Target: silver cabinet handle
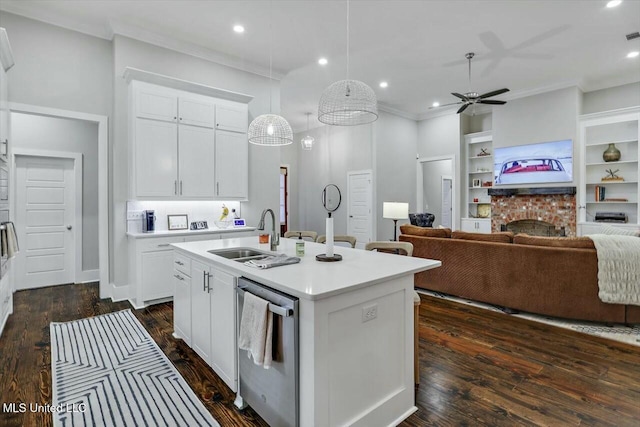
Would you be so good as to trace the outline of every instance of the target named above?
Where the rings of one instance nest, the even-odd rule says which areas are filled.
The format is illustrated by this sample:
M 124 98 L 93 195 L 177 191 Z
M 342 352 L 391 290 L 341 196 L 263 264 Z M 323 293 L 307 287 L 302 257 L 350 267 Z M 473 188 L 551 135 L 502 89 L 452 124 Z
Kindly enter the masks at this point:
M 207 273 L 207 292 L 210 293 L 211 293 L 211 289 L 210 282 L 211 274 L 207 272 L 206 275 Z
M 205 271 L 203 271 L 203 291 L 206 291 L 207 289 L 206 284 L 206 280 L 207 272 Z
M 216 182 L 216 195 L 219 195 L 219 182 Z
M 174 274 L 174 277 L 182 281 L 184 281 L 184 278 L 176 274 L 175 276 Z
M 158 244 L 157 247 L 167 247 L 171 244 L 167 243 L 165 244 Z
M 185 265 L 184 264 L 183 262 L 176 260 L 175 263 L 181 266 Z
M 175 180 L 174 183 L 174 194 L 177 195 L 177 180 Z
M 181 179 L 180 181 L 180 195 L 184 194 L 183 193 L 183 183 Z

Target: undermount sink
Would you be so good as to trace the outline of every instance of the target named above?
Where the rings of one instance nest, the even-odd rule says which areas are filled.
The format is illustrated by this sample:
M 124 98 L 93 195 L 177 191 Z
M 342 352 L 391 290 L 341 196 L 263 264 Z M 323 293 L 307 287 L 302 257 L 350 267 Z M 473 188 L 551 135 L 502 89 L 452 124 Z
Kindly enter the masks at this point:
M 232 248 L 234 249 L 229 249 L 209 250 L 208 252 L 214 255 L 220 256 L 234 261 L 243 262 L 249 260 L 261 259 L 266 257 L 272 255 L 271 253 L 257 250 L 249 248 Z

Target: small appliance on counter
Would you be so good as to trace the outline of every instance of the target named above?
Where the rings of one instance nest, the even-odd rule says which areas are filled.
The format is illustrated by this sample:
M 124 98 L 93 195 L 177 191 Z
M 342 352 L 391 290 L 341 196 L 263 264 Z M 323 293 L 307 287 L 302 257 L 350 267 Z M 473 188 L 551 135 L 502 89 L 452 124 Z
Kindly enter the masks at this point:
M 143 218 L 142 231 L 146 233 L 153 232 L 155 231 L 155 222 L 156 218 L 154 210 L 144 210 L 143 213 Z

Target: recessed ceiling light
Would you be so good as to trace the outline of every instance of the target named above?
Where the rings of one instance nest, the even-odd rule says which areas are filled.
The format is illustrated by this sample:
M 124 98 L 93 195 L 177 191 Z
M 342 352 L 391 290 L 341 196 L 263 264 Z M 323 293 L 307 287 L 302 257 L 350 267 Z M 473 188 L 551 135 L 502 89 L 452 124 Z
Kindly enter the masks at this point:
M 606 7 L 608 8 L 612 8 L 618 6 L 622 3 L 622 0 L 611 0 L 607 3 Z
M 328 64 L 328 60 L 327 59 L 323 57 L 318 60 L 318 64 L 322 65 L 326 65 Z
M 242 25 L 234 25 L 233 30 L 237 33 L 244 33 L 245 29 Z
M 432 107 L 439 107 L 440 105 L 440 103 L 436 101 L 437 102 L 433 102 Z
M 384 81 L 383 81 L 379 83 L 379 86 L 382 88 L 387 88 L 388 86 L 388 82 Z
M 634 58 L 639 56 L 640 54 L 640 52 L 638 51 L 632 51 L 627 54 L 627 58 Z

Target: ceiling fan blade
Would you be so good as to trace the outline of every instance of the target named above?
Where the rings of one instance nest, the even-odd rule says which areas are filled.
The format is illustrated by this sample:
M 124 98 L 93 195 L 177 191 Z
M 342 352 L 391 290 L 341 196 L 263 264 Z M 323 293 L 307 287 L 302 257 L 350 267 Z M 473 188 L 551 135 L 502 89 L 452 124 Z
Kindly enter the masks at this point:
M 467 97 L 464 95 L 457 93 L 451 93 L 452 95 L 461 99 L 466 102 L 467 100 L 468 102 L 468 97 Z
M 495 105 L 503 105 L 507 103 L 506 101 L 494 100 L 480 100 L 476 102 L 480 104 Z
M 489 92 L 480 95 L 479 98 L 487 98 L 499 95 L 505 93 L 509 91 L 509 89 L 505 88 L 497 90 L 496 90 Z
M 457 114 L 463 113 L 462 112 L 466 109 L 467 109 L 470 104 L 467 103 L 465 104 L 459 109 L 458 108 Z
M 436 107 L 432 106 L 433 107 L 429 107 L 429 109 L 433 109 L 445 107 L 455 105 L 459 105 L 463 103 L 462 101 L 458 102 L 450 103 L 440 105 Z

